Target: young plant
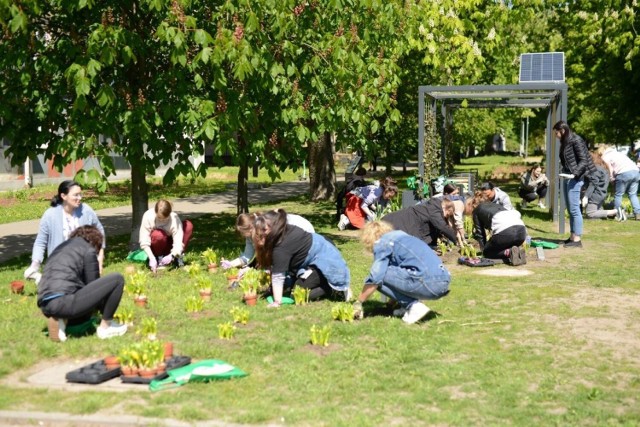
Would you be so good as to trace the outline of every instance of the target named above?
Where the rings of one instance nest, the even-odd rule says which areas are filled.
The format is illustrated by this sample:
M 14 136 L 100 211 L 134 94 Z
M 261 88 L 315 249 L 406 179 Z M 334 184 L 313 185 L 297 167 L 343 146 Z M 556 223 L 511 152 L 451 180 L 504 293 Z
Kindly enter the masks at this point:
M 193 312 L 191 313 L 203 311 L 204 306 L 204 301 L 200 298 L 196 296 L 192 296 L 188 297 L 185 303 L 185 308 L 187 312 Z
M 195 282 L 196 286 L 199 291 L 210 291 L 212 287 L 212 283 L 210 279 L 206 276 L 202 275 L 200 275 L 195 278 Z
M 464 231 L 466 236 L 471 236 L 473 235 L 473 231 L 474 225 L 472 217 L 468 216 L 465 216 L 463 225 L 464 227 Z
M 219 257 L 216 251 L 212 248 L 207 248 L 206 250 L 202 252 L 202 257 L 205 261 L 207 265 L 217 265 Z
M 232 315 L 234 323 L 236 323 L 247 324 L 249 319 L 249 310 L 245 308 L 236 306 L 230 310 L 230 314 Z
M 329 325 L 327 325 L 321 328 L 317 327 L 314 323 L 310 330 L 310 336 L 311 336 L 310 340 L 312 345 L 323 346 L 328 346 L 329 337 L 331 332 L 331 329 Z
M 193 264 L 186 265 L 184 268 L 187 272 L 190 278 L 196 278 L 201 273 L 201 269 L 200 265 L 196 263 L 191 263 Z
M 229 340 L 233 338 L 235 331 L 235 327 L 232 322 L 226 322 L 224 323 L 218 324 L 218 326 L 219 338 Z
M 150 341 L 156 340 L 157 336 L 157 332 L 158 328 L 156 319 L 152 317 L 143 318 L 139 329 L 138 334 L 145 337 Z
M 148 280 L 149 276 L 147 272 L 139 270 L 133 274 L 128 276 L 128 280 L 126 286 L 127 293 L 136 297 L 145 295 L 147 291 Z
M 448 246 L 443 240 L 439 239 L 438 238 L 437 243 L 438 249 L 441 255 L 445 255 L 446 254 L 448 250 Z
M 252 268 L 247 270 L 240 280 L 239 285 L 243 292 L 244 296 L 249 296 L 256 295 L 260 287 L 262 275 L 262 271 Z
M 133 321 L 134 315 L 132 310 L 128 308 L 124 307 L 120 307 L 117 312 L 114 316 L 114 319 L 121 324 L 125 324 L 126 325 L 131 326 L 133 325 Z
M 302 286 L 295 286 L 293 290 L 292 289 L 292 294 L 294 301 L 296 305 L 306 305 L 309 301 L 310 289 L 301 287 Z
M 334 320 L 338 320 L 344 322 L 351 322 L 354 320 L 354 316 L 355 312 L 352 304 L 345 302 L 341 302 L 343 303 L 338 303 L 333 305 L 331 311 L 332 317 Z
M 238 277 L 239 272 L 238 268 L 234 267 L 227 269 L 225 276 L 229 279 L 234 279 Z

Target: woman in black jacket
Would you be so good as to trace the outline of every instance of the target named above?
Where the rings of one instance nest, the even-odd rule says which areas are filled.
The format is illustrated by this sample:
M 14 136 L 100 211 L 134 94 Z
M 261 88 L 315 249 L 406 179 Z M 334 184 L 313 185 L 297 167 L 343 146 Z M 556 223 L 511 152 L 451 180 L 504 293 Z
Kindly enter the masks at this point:
M 586 204 L 585 214 L 588 219 L 596 219 L 614 217 L 617 213 L 616 209 L 603 210 L 603 204 L 607 194 L 610 180 L 608 167 L 599 154 L 595 153 L 591 153 L 596 168 L 595 172 L 586 177 L 585 182 L 587 186 L 583 196 L 583 206 Z
M 561 140 L 560 153 L 560 159 L 562 167 L 562 172 L 560 176 L 564 177 L 564 194 L 570 219 L 570 228 L 571 234 L 570 238 L 565 241 L 565 247 L 582 247 L 581 238 L 583 230 L 583 220 L 581 210 L 581 189 L 583 186 L 585 177 L 595 172 L 596 168 L 593 162 L 586 143 L 580 136 L 572 132 L 568 124 L 561 120 L 556 123 L 553 128 L 557 138 Z
M 435 246 L 439 237 L 444 236 L 452 242 L 457 242 L 457 237 L 456 232 L 452 226 L 454 211 L 454 204 L 449 200 L 445 200 L 439 197 L 434 197 L 423 203 L 405 208 L 388 214 L 381 219 L 391 224 L 395 230 L 399 230 L 420 239 L 430 246 Z
M 120 325 L 112 320 L 121 299 L 124 286 L 124 277 L 118 273 L 112 273 L 100 278 L 98 259 L 98 253 L 102 247 L 103 237 L 97 227 L 88 225 L 77 228 L 70 236 L 68 240 L 57 247 L 48 258 L 41 281 L 38 287 L 38 305 L 45 316 L 49 318 L 49 337 L 55 341 L 66 341 L 65 329 L 67 322 L 87 318 L 97 309 L 102 312 L 102 319 L 97 331 L 98 338 L 104 339 L 122 335 L 127 331 L 127 325 Z

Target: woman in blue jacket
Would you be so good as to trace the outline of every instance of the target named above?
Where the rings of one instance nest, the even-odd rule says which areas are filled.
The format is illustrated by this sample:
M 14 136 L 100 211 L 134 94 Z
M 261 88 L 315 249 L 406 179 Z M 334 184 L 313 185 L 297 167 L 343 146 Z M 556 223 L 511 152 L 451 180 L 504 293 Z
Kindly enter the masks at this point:
M 410 324 L 415 323 L 426 316 L 430 309 L 420 299 L 434 300 L 441 298 L 449 292 L 450 274 L 434 251 L 423 241 L 402 231 L 396 230 L 388 223 L 384 221 L 374 221 L 365 225 L 361 239 L 366 249 L 373 252 L 374 260 L 367 278 L 362 292 L 354 304 L 355 316 L 360 319 L 364 316 L 362 304 L 377 290 L 384 295 L 395 300 L 400 304 L 401 308 L 393 312 L 395 316 L 402 316 L 404 322 Z
M 41 276 L 40 269 L 46 252 L 49 257 L 56 247 L 68 239 L 70 234 L 79 226 L 90 225 L 97 227 L 103 237 L 103 243 L 98 255 L 99 267 L 102 272 L 104 253 L 104 229 L 96 214 L 90 206 L 82 202 L 82 189 L 79 183 L 72 180 L 66 180 L 59 184 L 57 194 L 52 198 L 51 207 L 46 210 L 40 221 L 38 234 L 34 243 L 32 253 L 32 263 L 23 274 L 26 279 L 32 279 L 39 283 Z

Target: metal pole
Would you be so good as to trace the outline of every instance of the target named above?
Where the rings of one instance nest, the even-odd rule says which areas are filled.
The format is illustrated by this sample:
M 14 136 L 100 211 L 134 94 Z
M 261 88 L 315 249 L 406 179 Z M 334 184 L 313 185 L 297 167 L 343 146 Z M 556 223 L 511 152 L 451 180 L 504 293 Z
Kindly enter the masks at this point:
M 421 87 L 419 90 L 419 109 L 418 113 L 419 119 L 418 154 L 418 171 L 420 178 L 424 179 L 424 157 L 425 129 L 425 125 L 424 121 L 425 117 L 425 102 L 424 98 L 425 94 Z

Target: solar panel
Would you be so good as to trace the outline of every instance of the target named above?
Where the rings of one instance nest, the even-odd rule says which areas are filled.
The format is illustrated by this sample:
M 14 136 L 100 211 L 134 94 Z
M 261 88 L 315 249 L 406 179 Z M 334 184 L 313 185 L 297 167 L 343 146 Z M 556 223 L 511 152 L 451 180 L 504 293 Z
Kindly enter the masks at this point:
M 525 53 L 520 55 L 520 83 L 533 82 L 564 82 L 565 78 L 564 71 L 564 52 L 546 52 L 544 53 Z

